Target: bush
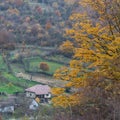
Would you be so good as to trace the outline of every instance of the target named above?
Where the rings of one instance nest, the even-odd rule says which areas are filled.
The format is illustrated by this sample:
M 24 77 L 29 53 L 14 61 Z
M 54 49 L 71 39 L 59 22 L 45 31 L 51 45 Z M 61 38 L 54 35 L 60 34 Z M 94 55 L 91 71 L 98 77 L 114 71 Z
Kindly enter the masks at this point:
M 49 65 L 47 63 L 43 62 L 41 62 L 40 65 L 40 69 L 44 71 L 49 71 Z

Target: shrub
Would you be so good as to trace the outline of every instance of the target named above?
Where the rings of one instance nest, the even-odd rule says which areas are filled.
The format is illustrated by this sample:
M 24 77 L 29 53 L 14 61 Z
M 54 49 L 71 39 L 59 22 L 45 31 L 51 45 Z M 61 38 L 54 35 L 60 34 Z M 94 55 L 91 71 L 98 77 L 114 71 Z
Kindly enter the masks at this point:
M 40 69 L 44 71 L 49 71 L 49 65 L 47 63 L 43 62 L 41 62 L 40 65 Z

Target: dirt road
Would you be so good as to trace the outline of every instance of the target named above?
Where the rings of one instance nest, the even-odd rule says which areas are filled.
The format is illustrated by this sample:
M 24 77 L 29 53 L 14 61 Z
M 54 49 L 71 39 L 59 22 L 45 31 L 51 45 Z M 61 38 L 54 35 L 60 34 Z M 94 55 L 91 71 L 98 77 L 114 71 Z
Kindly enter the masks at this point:
M 18 73 L 17 72 L 16 77 L 23 78 L 28 80 L 40 82 L 40 83 L 49 85 L 55 87 L 63 87 L 65 82 L 64 82 L 61 80 L 57 80 L 50 78 L 45 77 L 38 75 L 33 75 L 31 76 L 30 74 L 22 73 Z

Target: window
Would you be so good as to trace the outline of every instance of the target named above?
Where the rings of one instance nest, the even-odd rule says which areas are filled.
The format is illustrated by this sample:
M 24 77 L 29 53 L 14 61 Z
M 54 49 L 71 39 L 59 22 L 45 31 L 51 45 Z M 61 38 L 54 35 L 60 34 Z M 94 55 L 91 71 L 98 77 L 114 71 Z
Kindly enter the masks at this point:
M 40 98 L 44 98 L 44 95 L 40 95 Z

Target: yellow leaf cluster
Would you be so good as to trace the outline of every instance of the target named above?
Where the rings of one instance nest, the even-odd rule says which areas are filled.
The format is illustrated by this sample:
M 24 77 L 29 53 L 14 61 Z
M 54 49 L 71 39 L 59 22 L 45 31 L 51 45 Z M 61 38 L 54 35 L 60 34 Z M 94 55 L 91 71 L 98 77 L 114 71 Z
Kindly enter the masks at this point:
M 54 106 L 58 106 L 66 108 L 66 107 L 70 107 L 77 104 L 78 103 L 78 99 L 76 99 L 76 95 L 69 96 L 67 95 L 59 95 L 58 97 L 54 97 L 52 100 L 52 101 L 54 104 Z
M 53 96 L 54 95 L 58 95 L 63 94 L 65 89 L 63 88 L 53 88 L 52 91 Z

